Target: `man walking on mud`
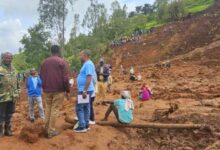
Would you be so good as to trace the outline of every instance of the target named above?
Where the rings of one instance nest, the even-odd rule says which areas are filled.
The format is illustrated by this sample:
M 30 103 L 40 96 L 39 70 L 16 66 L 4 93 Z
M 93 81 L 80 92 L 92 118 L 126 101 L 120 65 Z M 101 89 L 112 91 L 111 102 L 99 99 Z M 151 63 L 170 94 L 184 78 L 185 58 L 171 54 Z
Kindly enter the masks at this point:
M 79 122 L 79 127 L 75 129 L 73 130 L 78 133 L 87 132 L 89 129 L 90 110 L 90 105 L 91 97 L 95 89 L 94 85 L 92 81 L 95 75 L 95 67 L 93 63 L 90 59 L 91 53 L 91 52 L 86 50 L 80 53 L 80 58 L 83 65 L 78 76 L 77 81 L 78 95 L 76 107 L 76 112 Z
M 59 111 L 62 106 L 62 104 L 64 99 L 65 91 L 68 96 L 70 91 L 69 82 L 69 71 L 68 66 L 64 59 L 61 58 L 61 51 L 59 46 L 55 45 L 54 44 L 51 48 L 51 50 L 52 56 L 46 59 L 43 63 L 41 67 L 40 75 L 43 83 L 43 90 L 45 94 L 46 108 L 45 126 L 47 138 L 51 138 L 58 135 L 58 133 L 55 129 L 56 119 L 58 117 Z
M 17 75 L 15 70 L 11 63 L 12 63 L 13 57 L 11 53 L 7 52 L 7 53 L 2 54 L 2 61 L 0 65 L 0 137 L 4 136 L 4 135 L 8 136 L 12 136 L 11 125 L 11 120 L 12 116 L 15 111 L 15 103 L 17 99 L 19 96 L 19 90 L 20 92 L 19 84 L 17 79 Z

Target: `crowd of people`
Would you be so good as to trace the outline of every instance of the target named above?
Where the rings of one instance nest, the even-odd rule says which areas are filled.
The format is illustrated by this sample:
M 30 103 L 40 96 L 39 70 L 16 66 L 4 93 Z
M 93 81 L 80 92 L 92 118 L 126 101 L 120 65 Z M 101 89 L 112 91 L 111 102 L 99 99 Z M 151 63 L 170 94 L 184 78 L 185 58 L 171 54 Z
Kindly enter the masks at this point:
M 74 126 L 73 131 L 79 133 L 84 133 L 90 130 L 90 125 L 96 124 L 95 119 L 95 115 L 93 105 L 98 92 L 101 98 L 106 98 L 106 94 L 107 92 L 111 93 L 113 81 L 112 75 L 112 65 L 105 63 L 104 59 L 101 59 L 96 67 L 90 58 L 91 54 L 91 51 L 87 50 L 82 51 L 79 56 L 82 63 L 82 66 L 79 72 L 70 73 L 69 65 L 61 56 L 60 46 L 54 45 L 51 48 L 51 56 L 43 61 L 39 72 L 34 68 L 30 69 L 29 75 L 25 77 L 25 86 L 27 90 L 27 94 L 29 107 L 28 115 L 31 123 L 35 123 L 34 105 L 37 104 L 39 112 L 39 117 L 45 122 L 45 136 L 50 139 L 51 138 L 58 135 L 59 133 L 56 129 L 56 122 L 65 97 L 68 101 L 70 98 L 70 92 L 75 83 L 77 86 L 77 96 L 74 115 L 76 115 L 77 124 Z M 2 55 L 2 61 L 0 67 L 0 137 L 5 136 L 12 136 L 11 125 L 11 120 L 12 116 L 15 111 L 15 105 L 20 93 L 20 81 L 21 79 L 12 65 L 13 55 L 8 52 L 3 54 Z M 131 94 L 129 90 L 125 90 L 121 92 L 121 98 L 113 101 L 109 101 L 109 107 L 102 121 L 107 121 L 109 115 L 112 111 L 114 113 L 119 123 L 127 124 L 132 122 L 133 116 L 134 105 L 131 99 Z M 144 101 L 149 100 L 152 94 L 151 90 L 144 84 L 139 94 L 139 98 Z M 135 75 L 133 67 L 131 67 L 130 76 Z M 140 80 L 141 80 L 141 77 L 136 77 Z M 44 100 L 42 97 L 44 93 Z M 43 100 L 45 105 L 44 109 Z M 74 78 L 77 78 L 75 82 Z
M 142 37 L 140 37 L 144 34 L 148 34 L 153 32 L 153 29 L 148 30 L 144 29 L 139 29 L 135 31 L 129 36 L 127 36 L 121 37 L 112 41 L 111 46 L 112 47 L 116 47 L 121 46 L 129 42 L 131 42 L 135 44 L 137 44 L 141 42 L 142 41 Z

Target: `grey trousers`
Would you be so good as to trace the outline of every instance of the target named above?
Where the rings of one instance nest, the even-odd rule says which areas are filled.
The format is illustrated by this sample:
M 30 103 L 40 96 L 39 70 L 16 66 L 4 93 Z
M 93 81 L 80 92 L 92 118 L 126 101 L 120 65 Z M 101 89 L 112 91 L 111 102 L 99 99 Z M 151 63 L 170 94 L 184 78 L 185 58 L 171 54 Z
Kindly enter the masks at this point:
M 41 96 L 37 97 L 33 96 L 34 97 L 29 96 L 28 98 L 29 104 L 29 115 L 30 119 L 35 119 L 34 110 L 34 104 L 37 103 L 39 111 L 39 115 L 44 121 L 45 117 L 44 110 L 42 102 L 42 97 Z

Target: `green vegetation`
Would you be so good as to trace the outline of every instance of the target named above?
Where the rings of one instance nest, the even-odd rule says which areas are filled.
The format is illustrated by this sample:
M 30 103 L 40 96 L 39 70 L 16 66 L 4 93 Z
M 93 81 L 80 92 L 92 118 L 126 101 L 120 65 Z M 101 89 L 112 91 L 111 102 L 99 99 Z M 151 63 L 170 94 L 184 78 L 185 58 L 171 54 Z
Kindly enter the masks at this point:
M 76 0 L 65 0 L 60 3 L 55 4 L 48 0 L 41 0 L 39 6 L 40 23 L 32 27 L 28 30 L 28 34 L 24 36 L 21 42 L 24 46 L 21 53 L 15 56 L 14 64 L 19 71 L 27 70 L 27 68 L 34 67 L 39 68 L 42 60 L 49 56 L 49 51 L 51 35 L 53 35 L 53 40 L 55 34 L 58 41 L 64 50 L 63 55 L 70 63 L 72 69 L 78 69 L 81 64 L 79 60 L 78 55 L 81 50 L 88 49 L 92 51 L 92 59 L 96 62 L 103 54 L 110 55 L 114 52 L 111 49 L 111 43 L 120 39 L 121 38 L 128 38 L 138 31 L 147 31 L 153 28 L 161 26 L 169 22 L 176 21 L 186 16 L 190 13 L 197 13 L 206 9 L 214 3 L 214 0 L 155 0 L 154 5 L 146 4 L 142 6 L 137 6 L 135 11 L 127 13 L 126 5 L 122 7 L 117 0 L 113 1 L 111 7 L 111 14 L 109 14 L 107 9 L 104 4 L 98 2 L 98 0 L 88 0 L 90 3 L 82 22 L 80 22 L 80 14 L 75 14 L 73 20 L 73 27 L 70 34 L 70 38 L 64 45 L 64 34 L 65 28 L 64 24 L 68 11 L 66 7 L 68 3 L 71 4 Z M 51 9 L 54 7 L 59 10 L 60 6 L 65 6 L 66 9 L 60 12 L 58 10 L 54 17 Z M 86 34 L 79 33 L 79 28 L 83 28 Z
M 189 13 L 197 13 L 201 11 L 205 10 L 209 7 L 214 4 L 214 0 L 186 0 L 186 11 Z
M 156 0 L 154 6 L 158 8 L 156 12 L 156 17 L 150 20 L 152 21 L 147 22 L 145 28 L 148 29 L 149 29 L 161 26 L 166 23 L 172 21 L 178 20 L 178 19 L 183 17 L 190 13 L 193 14 L 200 12 L 207 9 L 208 8 L 212 5 L 213 5 L 215 0 L 180 0 L 172 1 L 170 4 L 169 0 Z M 153 18 L 152 17 L 153 13 L 152 15 L 151 13 L 149 17 Z M 136 7 L 139 8 L 139 7 L 140 6 Z M 155 17 L 155 14 L 154 15 Z
M 26 55 L 23 53 L 18 54 L 14 55 L 13 62 L 13 64 L 16 68 L 18 72 L 23 72 L 28 69 L 32 67 L 30 63 L 28 63 L 24 60 L 26 60 Z
M 164 25 L 156 20 L 152 20 L 152 21 L 147 23 L 145 27 L 145 29 L 149 29 L 157 27 Z

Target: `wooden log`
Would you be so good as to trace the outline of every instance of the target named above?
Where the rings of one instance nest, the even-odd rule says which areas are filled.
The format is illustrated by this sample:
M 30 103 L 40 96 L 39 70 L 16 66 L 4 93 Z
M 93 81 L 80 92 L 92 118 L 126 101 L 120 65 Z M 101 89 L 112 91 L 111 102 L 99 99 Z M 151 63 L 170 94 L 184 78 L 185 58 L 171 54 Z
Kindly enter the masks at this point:
M 76 124 L 77 122 L 78 121 L 72 118 L 67 115 L 65 118 L 65 122 L 72 124 Z
M 117 127 L 134 128 L 146 128 L 163 129 L 198 129 L 206 127 L 206 125 L 202 124 L 171 124 L 157 123 L 153 123 L 137 124 L 124 124 L 108 122 L 99 121 L 95 124 L 102 126 L 108 126 Z M 75 124 L 77 121 L 72 118 L 68 116 L 66 116 L 65 119 L 66 122 L 71 124 Z
M 206 125 L 200 124 L 169 124 L 157 123 L 153 123 L 137 124 L 122 124 L 118 123 L 104 122 L 97 122 L 97 125 L 104 126 L 120 127 L 133 128 L 147 128 L 164 129 L 198 129 L 206 127 Z

